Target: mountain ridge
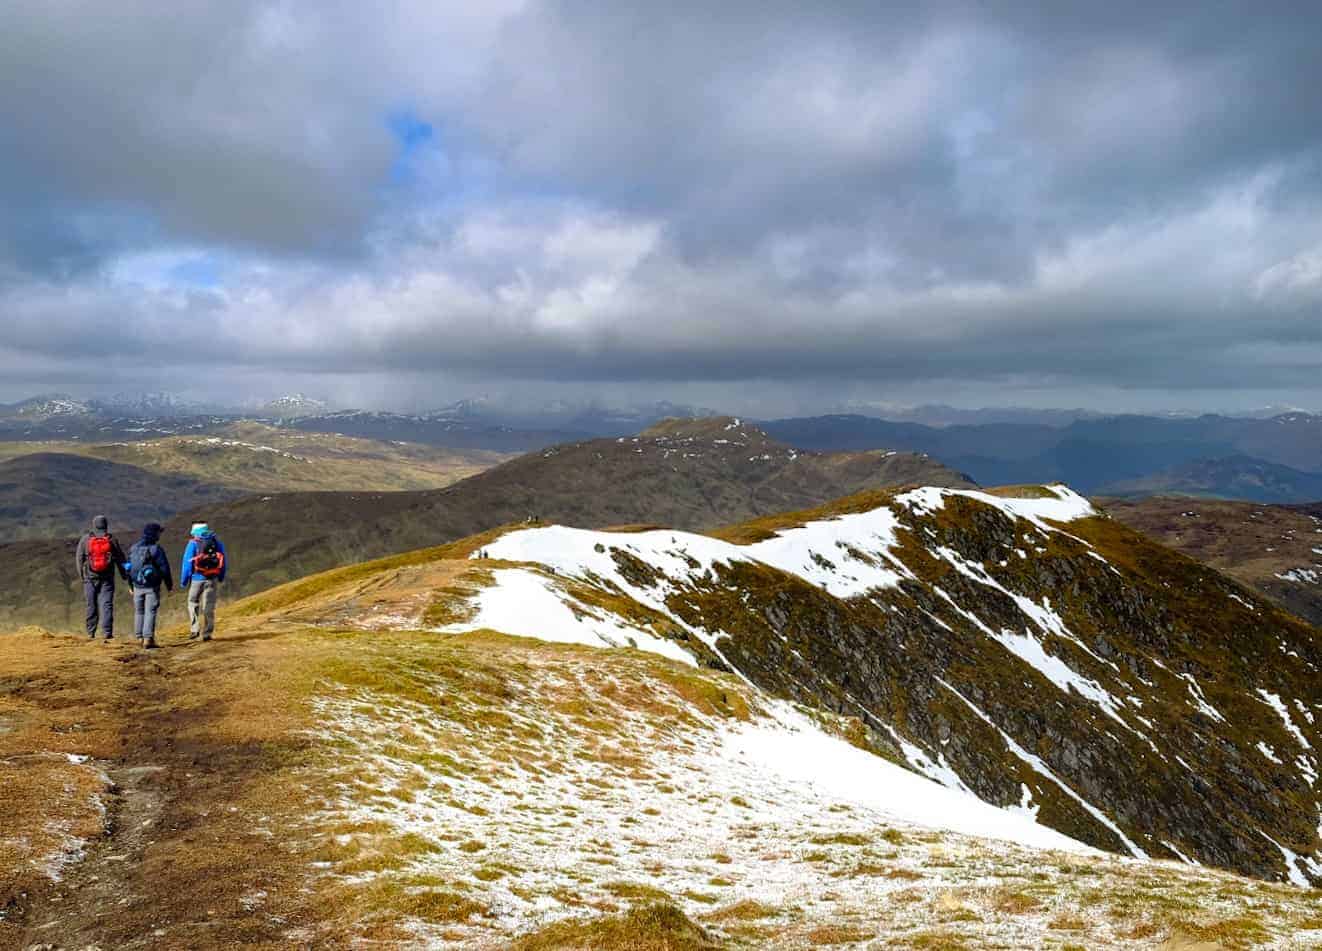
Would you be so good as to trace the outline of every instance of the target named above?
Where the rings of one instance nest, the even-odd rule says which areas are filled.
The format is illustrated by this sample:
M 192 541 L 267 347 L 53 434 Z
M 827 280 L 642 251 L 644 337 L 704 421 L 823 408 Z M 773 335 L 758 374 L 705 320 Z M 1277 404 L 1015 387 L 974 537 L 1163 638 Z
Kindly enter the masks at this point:
M 1315 715 L 1322 707 L 1310 681 L 1322 658 L 1312 629 L 1226 578 L 1150 543 L 1099 514 L 1077 496 L 1054 489 L 1055 500 L 949 489 L 867 493 L 822 510 L 774 520 L 771 536 L 734 553 L 717 539 L 660 530 L 637 536 L 545 528 L 518 529 L 480 545 L 476 554 L 495 572 L 494 594 L 477 596 L 477 614 L 445 629 L 457 631 L 487 626 L 527 636 L 547 621 L 558 598 L 589 632 L 663 652 L 673 643 L 708 665 L 732 669 L 766 690 L 859 718 L 874 728 L 873 740 L 923 773 L 1004 806 L 1030 802 L 1046 824 L 1107 850 L 1192 859 L 1259 876 L 1322 882 L 1317 836 L 1318 812 Z M 518 580 L 518 598 L 500 600 L 500 586 L 531 570 L 533 580 Z M 1267 652 L 1299 658 L 1265 667 L 1259 659 Z M 494 625 L 483 597 L 503 606 Z M 817 540 L 795 548 L 784 541 L 797 534 Z M 510 630 L 511 618 L 525 617 L 526 630 Z

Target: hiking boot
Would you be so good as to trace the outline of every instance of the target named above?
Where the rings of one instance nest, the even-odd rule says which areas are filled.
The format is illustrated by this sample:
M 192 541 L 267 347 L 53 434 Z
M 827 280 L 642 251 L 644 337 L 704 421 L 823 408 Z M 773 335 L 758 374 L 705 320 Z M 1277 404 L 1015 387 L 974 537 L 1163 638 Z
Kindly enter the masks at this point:
M 158 643 L 153 639 L 143 639 L 143 643 L 142 645 L 144 649 L 151 650 L 158 649 L 159 647 Z
M 205 635 L 200 639 L 204 642 L 210 642 L 213 638 L 209 635 Z
M 188 637 L 189 640 L 195 640 L 199 638 L 200 634 L 196 631 L 191 631 Z

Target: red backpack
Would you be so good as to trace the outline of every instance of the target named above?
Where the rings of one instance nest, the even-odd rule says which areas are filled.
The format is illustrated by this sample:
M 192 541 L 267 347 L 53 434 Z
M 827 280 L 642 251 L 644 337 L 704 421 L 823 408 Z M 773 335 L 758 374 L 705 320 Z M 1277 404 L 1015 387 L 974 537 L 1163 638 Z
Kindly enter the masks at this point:
M 110 535 L 90 537 L 87 546 L 87 560 L 91 571 L 96 574 L 103 574 L 110 570 L 113 564 L 113 549 Z
M 225 560 L 223 553 L 219 550 L 215 536 L 208 536 L 198 540 L 193 561 L 193 568 L 195 573 L 205 578 L 218 578 L 223 571 Z

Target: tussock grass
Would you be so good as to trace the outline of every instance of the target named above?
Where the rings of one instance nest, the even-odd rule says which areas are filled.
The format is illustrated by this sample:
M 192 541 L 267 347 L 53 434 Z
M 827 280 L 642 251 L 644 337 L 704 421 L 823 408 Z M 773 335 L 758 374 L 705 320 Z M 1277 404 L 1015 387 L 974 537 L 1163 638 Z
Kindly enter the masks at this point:
M 671 903 L 654 902 L 636 907 L 621 915 L 600 918 L 585 922 L 571 921 L 557 923 L 516 940 L 512 946 L 513 951 L 719 951 L 722 945 Z
M 863 834 L 842 832 L 829 835 L 814 836 L 810 841 L 814 844 L 823 845 L 865 846 L 871 842 L 871 838 Z
M 810 930 L 805 937 L 810 944 L 817 946 L 833 946 L 855 944 L 870 940 L 876 932 L 848 925 L 825 925 Z
M 758 920 L 779 917 L 783 910 L 757 900 L 744 900 L 703 915 L 704 920 L 716 922 Z
M 643 883 L 619 881 L 621 882 L 608 882 L 602 887 L 606 892 L 618 898 L 634 900 L 643 900 L 651 902 L 666 902 L 670 900 L 670 896 L 660 889 Z

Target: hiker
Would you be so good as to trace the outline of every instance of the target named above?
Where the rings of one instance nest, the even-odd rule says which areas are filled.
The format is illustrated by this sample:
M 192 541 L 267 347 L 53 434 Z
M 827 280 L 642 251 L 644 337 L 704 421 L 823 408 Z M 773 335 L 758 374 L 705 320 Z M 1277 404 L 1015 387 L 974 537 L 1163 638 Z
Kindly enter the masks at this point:
M 169 591 L 173 591 L 173 579 L 168 557 L 159 543 L 162 527 L 156 523 L 149 523 L 144 527 L 141 538 L 129 550 L 129 577 L 133 587 L 135 619 L 134 624 L 135 636 L 145 649 L 154 649 L 158 646 L 154 637 L 160 601 L 162 584 Z
M 86 602 L 86 632 L 89 640 L 94 640 L 99 626 L 106 641 L 113 639 L 114 598 L 116 573 L 128 581 L 125 555 L 117 540 L 109 533 L 107 516 L 99 515 L 93 519 L 91 531 L 81 537 L 76 550 L 76 570 L 83 583 Z
M 183 556 L 180 586 L 188 591 L 188 609 L 190 625 L 190 639 L 211 640 L 215 623 L 215 611 L 219 585 L 224 582 L 227 572 L 227 560 L 224 546 L 205 521 L 193 524 Z

